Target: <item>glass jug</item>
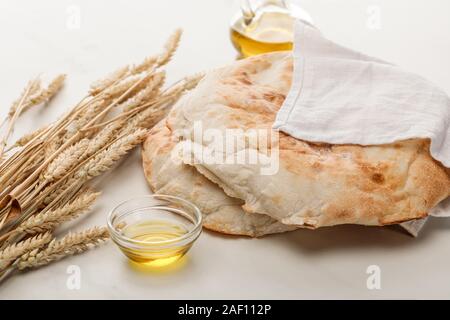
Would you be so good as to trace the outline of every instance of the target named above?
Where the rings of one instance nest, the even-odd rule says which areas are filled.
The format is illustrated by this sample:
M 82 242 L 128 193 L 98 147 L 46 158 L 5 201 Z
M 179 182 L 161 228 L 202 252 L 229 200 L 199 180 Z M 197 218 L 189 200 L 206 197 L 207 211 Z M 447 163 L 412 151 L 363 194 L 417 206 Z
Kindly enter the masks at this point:
M 277 51 L 291 50 L 293 46 L 293 28 L 295 19 L 311 20 L 305 11 L 286 0 L 241 0 L 241 9 L 231 22 L 231 41 L 242 57 L 247 57 L 268 52 Z

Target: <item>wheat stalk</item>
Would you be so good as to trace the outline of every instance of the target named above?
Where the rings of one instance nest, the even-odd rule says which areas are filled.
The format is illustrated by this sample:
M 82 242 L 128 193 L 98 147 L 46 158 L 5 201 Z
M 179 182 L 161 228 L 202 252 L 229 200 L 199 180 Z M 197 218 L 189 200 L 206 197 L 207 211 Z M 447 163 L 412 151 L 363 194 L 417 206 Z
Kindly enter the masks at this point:
M 6 191 L 14 189 L 18 185 L 41 163 L 44 158 L 44 150 L 39 150 L 28 157 L 23 159 L 26 161 L 21 165 L 19 169 L 13 172 L 13 175 L 10 176 L 10 180 L 14 181 L 4 190 Z
M 13 102 L 9 110 L 8 114 L 8 118 L 12 118 L 18 109 L 21 104 L 26 104 L 27 101 L 29 96 L 34 94 L 38 92 L 41 88 L 41 82 L 39 78 L 37 78 L 28 82 L 28 83 L 25 88 L 20 95 L 18 99 Z
M 144 140 L 148 132 L 144 129 L 136 129 L 136 131 L 128 134 L 119 139 L 106 149 L 102 151 L 85 164 L 82 168 L 75 173 L 75 178 L 85 181 L 97 176 L 111 168 L 114 164 L 117 161 L 129 151 Z
M 133 128 L 133 132 L 125 131 L 123 135 L 115 140 L 109 145 L 105 147 L 72 170 L 63 177 L 56 183 L 44 191 L 44 193 L 34 200 L 34 204 L 27 210 L 25 215 L 29 215 L 42 201 L 46 206 L 50 206 L 63 196 L 70 192 L 74 188 L 78 188 L 80 184 L 84 183 L 112 168 L 115 163 L 119 160 L 133 148 L 144 140 L 147 134 L 147 130 Z M 31 201 L 31 199 L 23 204 L 26 208 Z M 64 183 L 62 187 L 59 186 L 63 181 Z
M 47 88 L 35 93 L 36 94 L 31 95 L 27 101 L 27 105 L 26 106 L 23 110 L 23 112 L 35 105 L 41 104 L 42 103 L 46 103 L 50 100 L 59 92 L 63 85 L 66 78 L 66 74 L 62 74 L 60 75 L 59 75 L 51 81 Z
M 91 85 L 91 88 L 89 92 L 92 95 L 96 95 L 103 91 L 115 83 L 119 81 L 125 77 L 129 72 L 129 68 L 130 67 L 126 66 L 115 71 L 104 78 L 96 81 Z
M 16 147 L 22 147 L 24 146 L 31 141 L 36 137 L 45 131 L 48 127 L 49 126 L 45 126 L 43 127 L 38 129 L 30 133 L 24 135 L 17 140 L 16 141 L 14 144 L 9 147 L 6 151 L 8 151 Z
M 92 99 L 90 96 L 83 98 L 75 107 L 71 109 L 67 112 L 58 120 L 50 125 L 48 129 L 44 130 L 44 132 L 40 133 L 25 145 L 24 148 L 10 156 L 7 160 L 0 164 L 0 172 L 10 169 L 9 166 L 19 159 L 24 157 L 29 153 L 31 149 L 37 147 L 37 145 L 42 144 L 44 140 L 48 141 L 52 140 L 55 136 L 60 135 L 62 131 L 66 130 L 66 128 L 80 113 L 84 112 L 84 110 L 91 102 L 96 100 L 97 98 Z
M 71 137 L 88 123 L 104 109 L 108 104 L 108 99 L 100 99 L 99 100 L 93 101 L 74 121 L 68 129 L 65 135 L 63 140 L 67 140 Z
M 109 146 L 105 147 L 82 163 L 78 167 L 73 169 L 73 175 L 70 171 L 64 178 L 65 182 L 63 188 L 55 188 L 55 186 L 50 187 L 44 194 L 43 202 L 47 205 L 50 205 L 67 193 L 73 188 L 78 186 L 79 184 L 84 183 L 112 168 L 114 164 L 132 149 L 143 141 L 147 134 L 147 130 L 143 129 L 132 130 L 135 132 L 125 131 L 123 135 L 112 142 Z M 39 199 L 35 202 L 39 203 Z
M 126 132 L 120 137 L 116 139 L 93 155 L 85 161 L 80 164 L 70 172 L 65 175 L 56 185 L 52 186 L 46 191 L 44 193 L 44 204 L 49 204 L 66 192 L 71 187 L 79 183 L 83 183 L 91 179 L 112 168 L 112 166 L 133 148 L 144 140 L 147 134 L 147 130 L 141 129 L 137 129 L 132 133 L 128 131 Z M 62 188 L 56 188 L 62 180 L 64 184 Z
M 48 244 L 47 248 L 41 250 L 36 249 L 25 254 L 21 257 L 17 264 L 17 268 L 20 270 L 38 267 L 45 265 L 51 262 L 59 260 L 72 255 L 81 253 L 106 241 L 109 237 L 109 233 L 105 227 L 99 228 L 98 226 L 85 231 L 74 233 L 70 233 L 59 240 L 54 239 Z
M 177 49 L 179 44 L 182 33 L 182 29 L 177 29 L 169 38 L 165 44 L 163 53 L 158 56 L 151 56 L 147 58 L 139 65 L 135 66 L 131 69 L 131 74 L 137 74 L 148 70 L 155 66 L 161 67 L 169 62 Z
M 6 134 L 1 143 L 0 150 L 0 157 L 2 157 L 4 148 L 6 147 L 7 141 L 13 130 L 15 122 L 20 115 L 31 107 L 38 104 L 49 101 L 61 88 L 65 79 L 65 75 L 59 75 L 52 81 L 46 89 L 41 89 L 41 82 L 39 78 L 37 78 L 29 82 L 26 88 L 21 95 L 20 98 L 13 103 L 8 113 L 9 123 L 8 128 Z
M 3 158 L 3 154 L 9 138 L 13 131 L 15 122 L 24 109 L 26 101 L 28 98 L 31 92 L 33 92 L 38 85 L 40 79 L 35 79 L 29 83 L 19 99 L 13 103 L 9 111 L 8 116 L 9 121 L 8 122 L 8 126 L 5 134 L 3 138 L 0 142 L 0 159 Z
M 32 216 L 26 220 L 15 229 L 13 233 L 20 233 L 35 234 L 53 230 L 62 223 L 76 218 L 83 213 L 89 210 L 89 209 L 100 194 L 99 192 L 95 192 L 91 190 L 88 190 L 83 192 L 71 202 L 61 207 L 46 213 L 42 213 Z
M 41 203 L 45 206 L 48 206 L 56 200 L 61 194 L 65 194 L 68 189 L 78 181 L 74 178 L 72 177 L 63 181 L 61 180 L 59 181 L 55 184 L 50 186 L 42 192 L 42 195 L 38 198 L 37 198 L 35 202 L 35 206 L 31 206 L 33 208 L 37 207 L 39 202 L 43 202 Z
M 151 69 L 155 66 L 158 60 L 158 56 L 151 56 L 146 58 L 141 62 L 141 63 L 132 67 L 130 71 L 130 74 L 138 74 Z
M 123 126 L 125 122 L 123 120 L 119 120 L 107 125 L 102 129 L 98 133 L 91 141 L 86 151 L 86 158 L 91 156 L 101 149 L 111 141 L 115 138 L 119 131 Z
M 24 136 L 6 150 L 21 147 L 0 164 L 0 248 L 7 250 L 7 245 L 19 245 L 24 237 L 53 230 L 62 223 L 75 218 L 87 211 L 98 195 L 92 191 L 86 191 L 90 180 L 113 168 L 120 159 L 144 140 L 147 135 L 147 128 L 166 115 L 171 105 L 187 90 L 195 86 L 199 79 L 194 77 L 188 78 L 164 90 L 161 89 L 165 80 L 165 73 L 161 68 L 170 61 L 178 45 L 181 34 L 179 29 L 167 41 L 161 54 L 146 58 L 139 64 L 121 68 L 108 76 L 92 84 L 88 95 L 56 121 L 44 128 Z M 0 280 L 14 270 L 43 265 L 74 253 L 80 252 L 108 237 L 106 230 L 92 229 L 82 233 L 70 234 L 60 240 L 54 239 L 47 247 L 24 251 L 22 255 L 8 258 L 5 271 L 0 269 Z M 39 78 L 30 82 L 19 99 L 11 107 L 11 117 L 7 118 L 9 131 L 19 115 L 32 105 L 46 103 L 61 87 L 65 76 L 61 76 L 54 79 L 47 88 L 42 89 Z M 113 110 L 120 108 L 121 112 L 116 117 Z M 6 144 L 7 136 L 3 148 Z
M 185 91 L 193 89 L 203 77 L 203 73 L 184 78 L 179 84 L 172 87 L 168 90 L 161 96 L 160 100 L 164 100 L 164 98 L 167 98 L 167 102 L 166 104 L 162 104 L 160 108 L 152 108 L 151 102 L 150 105 L 144 104 L 139 108 L 143 109 L 127 122 L 128 129 L 135 127 L 149 128 L 162 118 L 168 113 L 167 103 L 171 103 L 177 100 Z
M 140 105 L 144 101 L 148 101 L 154 98 L 158 94 L 160 89 L 164 83 L 165 76 L 165 72 L 159 72 L 152 76 L 149 81 L 144 88 L 137 92 L 138 93 L 119 105 L 118 107 L 126 111 L 130 110 Z
M 6 192 L 11 193 L 11 196 L 25 196 L 30 188 L 35 184 L 34 180 L 51 161 L 71 143 L 75 142 L 82 136 L 79 131 L 75 132 L 70 138 L 61 140 L 57 137 L 66 131 L 66 127 L 74 120 L 83 115 L 93 102 L 94 102 L 105 95 L 101 93 L 93 99 L 88 99 L 84 98 L 74 109 L 69 112 L 60 120 L 56 122 L 46 135 L 46 142 L 44 146 L 47 151 L 45 159 L 31 174 L 11 191 L 10 186 L 3 190 L 0 200 L 0 219 L 3 215 L 4 222 L 8 207 L 9 196 Z M 2 173 L 7 169 L 9 173 L 5 179 L 3 175 L 0 179 L 7 183 L 12 180 L 8 180 L 14 173 L 14 169 L 7 166 L 10 165 L 17 167 L 14 161 L 18 161 L 22 162 L 26 155 L 31 153 L 31 148 L 42 148 L 38 145 L 28 146 L 16 153 L 0 166 Z M 117 98 L 112 96 L 115 100 L 97 114 L 90 119 L 86 125 L 91 125 L 103 117 L 111 108 L 122 100 L 135 86 L 139 85 L 139 81 Z M 58 149 L 54 151 L 57 147 Z
M 138 83 L 139 81 L 141 84 L 143 79 L 148 77 L 148 74 L 145 72 L 142 73 L 133 75 L 121 80 L 116 84 L 108 88 L 104 91 L 106 97 L 116 96 L 122 94 L 127 90 L 134 84 Z
M 171 35 L 169 39 L 165 45 L 165 50 L 158 58 L 156 63 L 158 66 L 162 66 L 168 63 L 171 59 L 173 55 L 178 47 L 182 33 L 182 29 L 178 29 Z
M 5 250 L 0 251 L 0 270 L 8 266 L 9 263 L 18 258 L 26 253 L 31 251 L 42 247 L 48 243 L 52 238 L 51 233 L 47 232 L 48 233 L 39 234 L 33 237 L 9 246 L 4 249 Z
M 86 124 L 84 128 L 77 132 L 61 145 L 52 155 L 48 156 L 44 162 L 12 192 L 10 196 L 15 196 L 24 192 L 29 185 L 33 182 L 53 159 L 61 152 L 66 148 L 71 145 L 81 137 L 83 136 L 83 130 L 93 125 L 97 121 L 105 116 L 105 114 L 111 110 L 115 106 L 123 100 L 133 89 L 139 85 L 141 81 L 145 80 L 145 77 L 140 80 L 136 82 L 97 115 Z M 2 204 L 1 200 L 0 204 Z
M 128 119 L 127 124 L 128 127 L 137 127 L 148 128 L 166 115 L 169 110 L 168 105 L 176 102 L 183 93 L 194 88 L 204 76 L 204 74 L 200 73 L 184 78 L 168 89 L 156 99 L 150 101 L 126 111 L 110 120 L 85 129 L 85 131 L 92 130 L 115 122 L 122 119 Z
M 65 175 L 65 173 L 73 167 L 78 163 L 84 159 L 84 156 L 90 144 L 90 140 L 85 138 L 81 140 L 72 146 L 69 147 L 62 152 L 51 162 L 43 173 L 42 177 L 46 182 L 50 182 L 56 179 L 58 179 Z

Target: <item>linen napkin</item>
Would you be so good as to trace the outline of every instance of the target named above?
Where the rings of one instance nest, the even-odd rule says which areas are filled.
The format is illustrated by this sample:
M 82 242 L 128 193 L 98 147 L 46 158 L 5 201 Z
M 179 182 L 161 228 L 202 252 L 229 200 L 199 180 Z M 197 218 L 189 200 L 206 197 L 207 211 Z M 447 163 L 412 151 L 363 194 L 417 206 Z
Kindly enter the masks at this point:
M 324 142 L 336 144 L 353 144 L 370 145 L 383 144 L 413 138 L 431 138 L 430 154 L 446 167 L 450 167 L 450 100 L 447 94 L 420 76 L 408 72 L 392 64 L 343 47 L 323 37 L 320 31 L 310 24 L 297 20 L 295 26 L 294 51 L 294 73 L 292 87 L 277 115 L 273 128 L 284 132 L 296 138 L 316 142 Z M 448 198 L 429 214 L 437 216 L 450 216 L 450 202 Z M 407 231 L 416 236 L 424 223 L 425 219 L 401 224 Z

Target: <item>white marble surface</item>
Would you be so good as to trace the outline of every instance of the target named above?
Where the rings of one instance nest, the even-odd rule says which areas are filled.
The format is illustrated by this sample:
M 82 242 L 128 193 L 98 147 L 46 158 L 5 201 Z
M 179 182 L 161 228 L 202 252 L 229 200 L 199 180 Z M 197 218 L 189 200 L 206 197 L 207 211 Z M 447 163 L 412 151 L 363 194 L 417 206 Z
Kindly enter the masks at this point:
M 97 298 L 154 299 L 201 298 L 450 298 L 450 220 L 432 219 L 418 239 L 414 239 L 395 229 L 345 226 L 312 231 L 305 230 L 258 239 L 235 238 L 204 232 L 189 254 L 183 266 L 170 272 L 156 274 L 142 273 L 132 268 L 118 250 L 110 244 L 88 253 L 61 261 L 35 271 L 15 275 L 0 286 L 0 299 L 20 298 L 56 299 Z M 16 97 L 28 79 L 41 72 L 49 76 L 65 71 L 69 76 L 65 90 L 45 109 L 29 111 L 19 122 L 15 136 L 56 118 L 66 108 L 82 97 L 90 82 L 124 64 L 136 61 L 158 50 L 169 33 L 178 26 L 185 28 L 183 41 L 176 58 L 168 70 L 171 79 L 224 64 L 233 60 L 235 53 L 228 39 L 228 21 L 236 7 L 232 0 L 99 1 L 3 0 L 0 4 L 0 38 L 2 42 L 0 53 L 0 113 L 3 118 L 11 101 Z M 450 92 L 450 18 L 450 1 L 443 0 L 302 0 L 303 7 L 310 12 L 319 28 L 329 37 L 343 44 L 395 63 L 424 76 Z M 116 203 L 135 195 L 149 193 L 141 170 L 139 153 L 135 152 L 113 173 L 104 178 L 100 184 L 103 194 L 92 213 L 78 222 L 76 228 L 104 224 L 107 211 Z M 366 286 L 366 267 L 377 264 L 381 269 L 381 290 L 368 290 Z M 69 290 L 66 285 L 69 265 L 78 265 L 81 271 L 81 289 Z M 368 29 L 368 11 L 381 9 L 380 29 Z M 80 9 L 80 28 L 70 29 L 69 16 Z

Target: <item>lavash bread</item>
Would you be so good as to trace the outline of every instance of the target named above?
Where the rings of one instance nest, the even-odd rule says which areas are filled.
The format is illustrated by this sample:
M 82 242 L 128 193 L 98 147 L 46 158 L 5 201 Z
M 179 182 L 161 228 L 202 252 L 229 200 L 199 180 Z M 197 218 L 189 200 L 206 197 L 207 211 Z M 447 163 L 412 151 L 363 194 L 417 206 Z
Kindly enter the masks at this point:
M 273 233 L 278 233 L 293 230 L 295 227 L 282 224 L 266 215 L 247 213 L 242 209 L 243 201 L 239 199 L 229 197 L 216 185 L 197 172 L 195 168 L 182 163 L 178 157 L 176 146 L 180 142 L 171 130 L 167 120 L 163 120 L 153 128 L 143 145 L 142 155 L 145 175 L 153 192 L 181 197 L 192 202 L 201 210 L 203 217 L 203 225 L 208 229 L 227 234 L 257 237 Z
M 284 224 L 312 228 L 342 224 L 382 225 L 398 223 L 427 216 L 428 211 L 450 195 L 450 179 L 446 169 L 429 156 L 429 141 L 417 139 L 377 146 L 315 144 L 295 139 L 283 133 L 279 134 L 279 169 L 274 175 L 261 175 L 262 164 L 214 163 L 204 163 L 194 151 L 201 147 L 214 155 L 213 142 L 205 140 L 197 141 L 193 133 L 195 124 L 201 123 L 204 131 L 211 129 L 220 130 L 224 136 L 227 129 L 238 128 L 246 130 L 258 128 L 270 131 L 276 115 L 289 89 L 292 76 L 292 59 L 289 53 L 271 53 L 239 61 L 229 66 L 208 73 L 195 90 L 174 106 L 167 119 L 171 130 L 177 130 L 190 147 L 191 158 L 184 161 L 223 189 L 230 197 L 241 199 L 246 203 L 241 207 L 248 213 L 268 215 Z M 232 158 L 241 153 L 260 152 L 248 146 L 224 151 L 226 157 Z

